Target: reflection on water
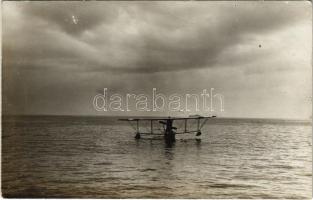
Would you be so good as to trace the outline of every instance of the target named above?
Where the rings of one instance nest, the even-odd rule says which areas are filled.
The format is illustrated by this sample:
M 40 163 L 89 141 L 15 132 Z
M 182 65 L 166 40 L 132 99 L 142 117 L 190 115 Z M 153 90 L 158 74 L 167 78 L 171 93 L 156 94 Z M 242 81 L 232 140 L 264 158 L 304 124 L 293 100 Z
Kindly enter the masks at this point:
M 177 142 L 170 146 L 160 139 L 147 139 L 135 140 L 129 127 L 113 118 L 85 117 L 4 117 L 3 122 L 2 147 L 2 192 L 5 197 L 82 197 L 107 198 L 236 198 L 311 198 L 312 175 L 311 160 L 311 125 L 298 121 L 292 121 L 216 119 L 203 128 L 201 139 L 196 140 L 194 135 L 177 136 Z

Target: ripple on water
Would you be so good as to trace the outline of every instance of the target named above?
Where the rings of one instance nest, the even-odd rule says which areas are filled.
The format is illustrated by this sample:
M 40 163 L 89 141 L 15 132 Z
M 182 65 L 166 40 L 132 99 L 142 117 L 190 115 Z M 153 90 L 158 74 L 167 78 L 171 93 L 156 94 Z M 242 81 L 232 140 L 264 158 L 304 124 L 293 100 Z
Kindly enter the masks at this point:
M 200 142 L 196 142 L 194 137 L 188 138 L 178 138 L 176 144 L 167 147 L 162 139 L 133 140 L 132 131 L 122 124 L 115 124 L 117 119 L 79 117 L 73 118 L 44 118 L 44 125 L 40 125 L 42 118 L 23 118 L 20 123 L 4 123 L 2 142 L 3 155 L 2 159 L 2 192 L 5 197 L 39 197 L 102 198 L 240 198 L 296 198 L 311 197 L 312 178 L 311 155 L 311 146 L 307 145 L 307 141 L 311 141 L 311 126 L 292 123 L 290 124 L 259 120 L 257 124 L 250 120 L 238 119 L 229 120 L 223 119 L 211 123 L 203 129 Z

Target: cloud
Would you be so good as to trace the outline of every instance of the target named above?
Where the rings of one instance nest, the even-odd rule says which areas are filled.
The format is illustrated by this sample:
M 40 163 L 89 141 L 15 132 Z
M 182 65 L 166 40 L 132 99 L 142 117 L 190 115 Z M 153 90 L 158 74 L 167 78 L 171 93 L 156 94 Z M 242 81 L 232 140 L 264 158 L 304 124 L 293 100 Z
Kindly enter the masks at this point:
M 64 2 L 32 2 L 21 5 L 21 11 L 25 16 L 35 20 L 40 19 L 46 21 L 47 25 L 51 26 L 55 25 L 63 31 L 69 34 L 77 35 L 98 25 L 102 23 L 110 24 L 113 20 L 117 17 L 118 13 L 115 6 L 109 3 L 105 2 L 101 3 L 97 2 L 90 3 L 86 2 L 70 2 L 72 3 Z
M 6 2 L 4 6 L 4 15 L 12 9 L 16 9 L 20 12 L 19 16 L 4 18 L 4 26 L 8 26 L 17 20 L 20 28 L 12 29 L 4 29 L 4 54 L 5 60 L 9 65 L 31 68 L 74 70 L 81 71 L 150 73 L 162 71 L 172 71 L 219 66 L 219 63 L 227 61 L 228 57 L 222 57 L 226 52 L 235 51 L 238 44 L 254 43 L 255 35 L 265 35 L 292 25 L 294 23 L 305 19 L 310 15 L 308 3 L 292 2 L 288 4 L 284 2 L 158 2 L 38 2 L 20 2 L 16 3 Z M 273 53 L 273 51 L 263 52 L 260 58 Z M 249 59 L 241 59 L 238 65 L 249 62 Z M 254 59 L 258 59 L 257 55 Z

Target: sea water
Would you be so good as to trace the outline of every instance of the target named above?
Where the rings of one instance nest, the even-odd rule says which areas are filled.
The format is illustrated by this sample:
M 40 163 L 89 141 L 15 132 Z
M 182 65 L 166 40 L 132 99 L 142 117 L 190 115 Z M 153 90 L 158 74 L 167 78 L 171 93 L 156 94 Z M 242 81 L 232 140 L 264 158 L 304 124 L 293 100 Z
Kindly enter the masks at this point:
M 135 141 L 133 131 L 126 122 L 121 122 L 113 117 L 28 116 L 19 117 L 15 116 L 3 116 L 2 121 L 2 196 L 7 197 L 34 197 L 133 198 L 293 198 L 312 198 L 312 176 L 312 127 L 310 122 L 290 120 L 250 119 L 212 119 L 204 126 L 199 141 L 195 135 L 177 135 L 175 144 L 168 146 L 162 139 L 154 138 L 143 138 Z

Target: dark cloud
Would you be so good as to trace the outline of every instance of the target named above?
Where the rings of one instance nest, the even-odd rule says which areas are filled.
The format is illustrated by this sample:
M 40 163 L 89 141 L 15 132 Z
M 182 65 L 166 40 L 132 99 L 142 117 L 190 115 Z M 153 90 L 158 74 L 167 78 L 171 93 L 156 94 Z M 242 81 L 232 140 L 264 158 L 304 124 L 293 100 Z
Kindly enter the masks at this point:
M 216 2 L 121 2 L 29 2 L 27 3 L 17 3 L 16 7 L 21 14 L 20 18 L 21 28 L 17 31 L 4 30 L 4 54 L 7 60 L 12 60 L 12 65 L 22 64 L 35 67 L 43 67 L 55 69 L 62 68 L 69 66 L 70 70 L 124 72 L 145 72 L 172 71 L 216 66 L 220 59 L 228 59 L 220 56 L 224 51 L 230 49 L 237 44 L 246 42 L 247 35 L 262 34 L 281 29 L 307 17 L 309 6 L 304 3 L 294 2 L 287 4 L 283 2 L 234 2 L 228 3 Z M 4 18 L 4 25 L 11 23 Z M 24 37 L 19 37 L 22 30 Z
M 20 10 L 25 17 L 29 17 L 31 21 L 32 20 L 45 20 L 49 26 L 55 25 L 62 30 L 70 34 L 74 34 L 75 35 L 80 34 L 86 30 L 92 29 L 94 27 L 102 23 L 110 24 L 118 15 L 118 11 L 115 6 L 110 3 L 105 2 L 101 3 L 97 2 L 90 3 L 86 2 L 33 2 L 22 5 Z

